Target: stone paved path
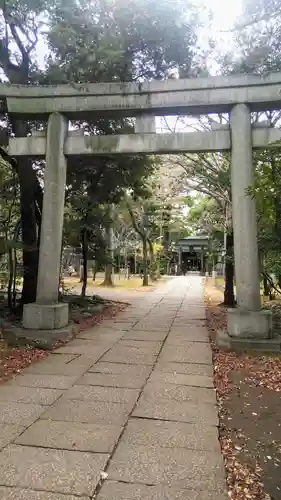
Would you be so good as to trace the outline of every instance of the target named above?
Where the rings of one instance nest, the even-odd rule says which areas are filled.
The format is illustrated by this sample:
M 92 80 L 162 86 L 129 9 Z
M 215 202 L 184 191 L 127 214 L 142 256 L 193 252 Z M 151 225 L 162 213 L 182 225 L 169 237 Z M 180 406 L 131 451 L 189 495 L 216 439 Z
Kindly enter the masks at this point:
M 114 320 L 106 320 L 99 327 L 81 333 L 77 338 L 42 361 L 31 366 L 13 380 L 0 386 L 0 500 L 88 500 L 94 498 L 98 500 L 226 500 L 226 493 L 223 463 L 218 442 L 216 400 L 212 379 L 212 357 L 204 322 L 205 315 L 201 280 L 197 275 L 184 278 L 175 278 L 154 292 L 136 298 L 130 308 L 123 312 Z

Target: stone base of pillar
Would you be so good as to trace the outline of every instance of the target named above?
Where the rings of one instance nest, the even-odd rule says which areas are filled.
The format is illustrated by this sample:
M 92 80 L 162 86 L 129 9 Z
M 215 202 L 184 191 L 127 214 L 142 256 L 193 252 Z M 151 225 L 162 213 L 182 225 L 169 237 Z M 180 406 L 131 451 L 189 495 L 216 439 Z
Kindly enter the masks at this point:
M 24 345 L 28 345 L 33 346 L 37 348 L 50 350 L 57 346 L 60 342 L 64 343 L 72 339 L 75 335 L 77 331 L 77 325 L 73 324 L 69 324 L 67 327 L 59 329 L 40 330 L 34 329 L 29 329 L 7 325 L 4 326 L 2 331 L 4 339 L 12 346 Z
M 272 338 L 272 312 L 268 310 L 250 311 L 246 311 L 238 308 L 236 309 L 228 309 L 227 318 L 227 331 L 230 337 L 240 338 L 267 339 Z
M 281 353 L 281 335 L 274 338 L 255 338 L 231 337 L 226 331 L 222 330 L 217 332 L 216 337 L 216 343 L 219 348 L 224 349 L 243 352 L 243 351 L 248 350 L 272 353 Z
M 23 314 L 23 327 L 27 329 L 42 330 L 52 330 L 65 328 L 68 324 L 69 318 L 69 305 L 64 303 L 48 304 L 49 305 L 34 303 L 24 305 Z
M 281 336 L 277 335 L 273 337 L 272 326 L 272 316 L 271 311 L 266 310 L 252 311 L 245 311 L 238 309 L 228 309 L 227 330 L 218 331 L 216 335 L 216 343 L 221 348 L 230 349 L 239 351 L 250 350 L 265 352 L 281 352 Z

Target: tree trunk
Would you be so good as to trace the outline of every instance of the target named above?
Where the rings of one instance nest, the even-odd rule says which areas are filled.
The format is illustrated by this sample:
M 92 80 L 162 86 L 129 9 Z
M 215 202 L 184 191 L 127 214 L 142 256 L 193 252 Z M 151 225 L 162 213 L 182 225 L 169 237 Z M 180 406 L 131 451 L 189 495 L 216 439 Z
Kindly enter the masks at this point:
M 233 235 L 233 231 L 227 235 L 226 239 L 225 274 L 225 280 L 224 301 L 224 305 L 228 307 L 235 307 L 234 284 L 234 271 L 233 248 L 234 242 Z
M 104 281 L 102 284 L 103 286 L 112 287 L 114 286 L 113 279 L 112 281 L 113 267 L 114 252 L 113 249 L 113 230 L 112 221 L 110 221 L 110 222 L 107 229 L 107 253 L 108 261 L 105 267 L 105 276 Z M 110 219 L 112 216 L 113 207 L 110 207 Z
M 8 299 L 8 306 L 11 312 L 13 308 L 12 292 L 13 282 L 14 269 L 13 262 L 12 248 L 9 248 L 8 251 L 8 270 L 9 274 L 8 285 L 7 293 Z
M 277 241 L 277 246 L 278 252 L 281 252 L 281 202 L 279 197 L 275 193 L 273 197 L 275 216 L 275 233 Z M 271 153 L 270 157 L 271 169 L 271 175 L 274 186 L 279 182 L 280 175 L 278 165 L 275 158 L 274 153 Z M 281 288 L 281 274 L 279 274 L 276 276 L 279 288 Z
M 39 258 L 39 248 L 43 195 L 42 190 L 38 181 L 36 173 L 31 164 L 28 158 L 22 157 L 17 160 L 15 166 L 19 180 L 20 190 L 20 204 L 22 232 L 23 250 L 23 263 L 24 271 L 22 293 L 22 303 L 28 303 L 36 301 L 36 294 Z M 17 137 L 26 137 L 28 130 L 27 122 L 17 121 L 12 122 L 12 127 L 13 131 Z
M 14 271 L 13 276 L 13 284 L 12 299 L 13 307 L 16 307 L 16 303 L 17 295 L 16 290 L 17 272 L 17 254 L 16 249 L 14 249 L 13 254 L 13 267 Z
M 265 274 L 264 273 L 263 278 L 264 295 L 264 296 L 269 297 L 270 297 L 271 292 L 271 288 L 267 278 Z
M 82 251 L 83 271 L 83 276 L 81 294 L 82 297 L 85 297 L 86 293 L 87 283 L 87 276 L 88 272 L 87 267 L 88 245 L 87 238 L 87 233 L 85 229 L 83 229 L 81 233 L 81 241 Z
M 95 260 L 92 267 L 92 272 L 93 274 L 92 279 L 95 283 L 96 278 L 97 268 Z
M 155 257 L 154 252 L 153 245 L 150 239 L 148 239 L 149 252 L 150 260 L 150 276 L 152 281 L 156 281 L 157 279 L 157 265 L 155 261 Z
M 147 239 L 144 237 L 142 237 L 143 251 L 143 286 L 147 286 L 149 285 L 148 276 L 148 258 Z

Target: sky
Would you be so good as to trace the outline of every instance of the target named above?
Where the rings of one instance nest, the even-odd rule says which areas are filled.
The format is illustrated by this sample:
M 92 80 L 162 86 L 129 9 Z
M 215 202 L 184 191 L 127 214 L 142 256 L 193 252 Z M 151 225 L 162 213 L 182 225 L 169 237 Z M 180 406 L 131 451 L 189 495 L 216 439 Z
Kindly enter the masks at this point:
M 214 39 L 219 51 L 223 52 L 229 50 L 233 44 L 233 32 L 232 30 L 235 23 L 242 14 L 243 4 L 246 0 L 194 0 L 194 2 L 201 6 L 201 11 L 206 12 L 206 28 L 201 29 L 201 43 L 208 42 L 209 37 L 210 38 Z M 210 9 L 214 15 L 210 27 L 207 14 Z M 215 75 L 217 71 L 217 65 L 213 64 L 209 69 L 211 74 Z

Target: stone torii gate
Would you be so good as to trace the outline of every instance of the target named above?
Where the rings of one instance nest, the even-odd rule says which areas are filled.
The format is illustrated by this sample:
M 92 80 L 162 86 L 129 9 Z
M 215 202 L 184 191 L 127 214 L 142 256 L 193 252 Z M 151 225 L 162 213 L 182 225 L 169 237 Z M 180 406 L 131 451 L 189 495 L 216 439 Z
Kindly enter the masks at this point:
M 0 85 L 0 94 L 5 100 L 8 114 L 23 119 L 48 119 L 47 134 L 35 132 L 29 137 L 9 139 L 9 155 L 16 157 L 22 155 L 35 158 L 46 158 L 45 178 L 37 295 L 36 303 L 24 305 L 23 326 L 28 329 L 51 330 L 64 328 L 68 323 L 68 304 L 58 303 L 58 294 L 67 161 L 68 156 L 112 154 L 199 152 L 231 151 L 232 166 L 231 171 L 233 212 L 235 266 L 236 271 L 237 309 L 228 310 L 228 338 L 241 337 L 269 338 L 271 331 L 270 312 L 261 310 L 260 295 L 260 282 L 255 201 L 245 193 L 254 180 L 252 150 L 271 146 L 281 139 L 281 131 L 266 124 L 258 127 L 251 126 L 251 111 L 281 109 L 281 72 L 264 77 L 254 76 L 240 76 L 158 81 L 146 83 L 118 83 L 28 87 L 24 86 Z M 217 126 L 210 132 L 155 134 L 155 116 L 180 115 L 203 115 L 222 112 L 230 114 L 230 126 Z M 68 120 L 85 118 L 90 112 L 92 116 L 128 116 L 136 118 L 135 133 L 130 135 L 85 136 L 83 131 L 68 131 Z

